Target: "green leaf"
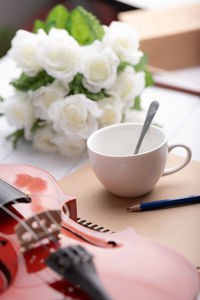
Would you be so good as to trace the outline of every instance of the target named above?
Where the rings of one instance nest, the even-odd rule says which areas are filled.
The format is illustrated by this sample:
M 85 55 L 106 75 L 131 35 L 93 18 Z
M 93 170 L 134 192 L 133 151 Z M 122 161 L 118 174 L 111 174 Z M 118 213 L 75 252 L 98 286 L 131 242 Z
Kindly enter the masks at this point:
M 145 69 L 146 64 L 147 66 L 148 59 L 148 55 L 149 54 L 145 53 L 144 54 L 137 65 L 134 66 L 134 68 L 136 72 L 143 71 L 145 72 L 145 83 L 146 81 L 145 87 L 152 86 L 154 85 L 154 81 L 152 76 L 151 73 L 146 70 Z
M 80 86 L 82 83 L 83 75 L 78 73 L 74 78 L 69 84 L 69 91 L 68 95 L 75 94 L 79 93 Z
M 156 126 L 160 128 L 164 128 L 162 127 L 164 126 L 158 123 L 153 122 L 152 124 L 155 126 Z
M 121 123 L 124 123 L 125 121 L 125 113 L 122 113 Z
M 83 77 L 83 75 L 79 73 L 74 77 L 73 81 L 69 83 L 69 86 L 70 90 L 68 94 L 69 95 L 81 94 L 85 94 L 89 99 L 96 101 L 100 100 L 106 97 L 108 97 L 104 90 L 103 89 L 99 92 L 97 93 L 93 93 L 89 91 L 84 87 L 82 83 Z
M 102 26 L 95 16 L 88 12 L 83 8 L 79 6 L 78 5 L 71 13 L 68 18 L 66 28 L 70 35 L 74 37 L 78 42 L 81 45 L 87 45 L 91 44 L 94 40 L 101 40 L 104 34 L 104 30 Z
M 39 119 L 37 119 L 33 124 L 31 128 L 31 132 L 33 133 L 38 129 L 44 127 L 46 123 L 46 121 Z
M 146 82 L 145 87 L 152 86 L 155 84 L 155 83 L 151 74 L 151 73 L 146 70 L 144 70 L 145 74 L 145 80 Z
M 134 105 L 132 109 L 138 110 L 141 111 L 142 109 L 141 104 L 141 100 L 140 96 L 137 96 L 134 101 Z
M 11 140 L 13 144 L 13 147 L 16 148 L 17 144 L 20 139 L 24 138 L 24 129 L 18 129 L 6 137 L 7 140 Z
M 49 22 L 45 24 L 45 30 L 48 35 L 48 31 L 49 32 L 51 28 L 56 28 L 56 21 L 54 20 L 50 21 Z
M 105 93 L 104 89 L 103 88 L 100 92 L 96 93 L 93 93 L 85 89 L 84 88 L 84 92 L 87 97 L 88 98 L 95 101 L 98 101 L 107 97 L 109 96 Z
M 60 4 L 56 6 L 55 6 L 50 12 L 47 17 L 46 22 L 46 30 L 48 27 L 48 31 L 47 32 L 53 27 L 61 29 L 65 29 L 66 28 L 67 20 L 69 16 L 69 13 L 65 6 L 64 6 Z
M 95 39 L 101 40 L 104 34 L 104 30 L 103 27 L 94 15 L 93 15 L 80 6 L 76 7 L 70 14 L 64 5 L 56 5 L 50 12 L 47 17 L 46 22 L 41 21 L 37 19 L 34 24 L 34 33 L 37 33 L 39 29 L 44 29 L 47 34 L 52 27 L 62 29 L 66 29 L 69 33 L 72 36 L 78 41 L 80 45 L 87 45 L 92 43 Z
M 48 74 L 47 75 L 46 71 L 40 71 L 36 76 L 32 77 L 29 76 L 24 73 L 23 72 L 19 78 L 14 80 L 11 82 L 9 83 L 12 85 L 18 90 L 22 91 L 26 91 L 30 90 L 34 91 L 41 87 L 41 86 L 45 86 L 48 84 L 53 82 L 54 80 L 54 78 Z
M 118 66 L 117 71 L 118 73 L 124 71 L 124 69 L 128 66 L 130 66 L 135 67 L 133 65 L 127 62 L 120 62 L 120 64 Z
M 36 33 L 37 33 L 39 29 L 44 29 L 42 30 L 46 31 L 46 26 L 44 22 L 40 20 L 35 20 L 34 25 L 34 27 L 33 32 Z
M 0 117 L 4 115 L 4 113 L 0 113 Z
M 58 28 L 61 29 L 66 29 L 66 25 L 69 14 L 68 10 L 62 5 L 57 5 L 50 11 L 47 17 L 46 22 L 44 22 L 40 20 L 36 20 L 34 24 L 34 33 L 37 33 L 39 29 L 43 29 L 47 34 L 52 27 Z
M 148 54 L 146 53 L 144 53 L 140 60 L 138 64 L 134 66 L 136 72 L 143 71 L 146 65 L 147 65 L 148 59 Z

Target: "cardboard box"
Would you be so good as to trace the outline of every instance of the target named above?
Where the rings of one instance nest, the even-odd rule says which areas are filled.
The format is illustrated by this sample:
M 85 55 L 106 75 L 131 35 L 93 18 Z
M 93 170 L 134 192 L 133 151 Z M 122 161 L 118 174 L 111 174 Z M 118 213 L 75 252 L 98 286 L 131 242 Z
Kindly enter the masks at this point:
M 149 56 L 149 65 L 167 70 L 180 69 L 200 65 L 200 3 L 193 3 L 193 4 L 178 6 L 160 10 L 153 10 L 149 11 L 143 10 L 137 10 L 120 13 L 118 16 L 119 20 L 127 23 L 139 33 L 140 37 L 140 47 L 143 52 L 147 52 Z

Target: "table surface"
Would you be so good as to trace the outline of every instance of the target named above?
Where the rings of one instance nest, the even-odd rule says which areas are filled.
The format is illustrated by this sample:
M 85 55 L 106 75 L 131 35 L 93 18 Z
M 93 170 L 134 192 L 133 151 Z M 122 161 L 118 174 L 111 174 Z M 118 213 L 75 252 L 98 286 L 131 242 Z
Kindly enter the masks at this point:
M 152 100 L 159 100 L 160 106 L 154 121 L 163 126 L 163 130 L 165 131 L 168 138 L 168 144 L 183 143 L 191 147 L 192 153 L 192 159 L 200 161 L 200 97 L 180 92 L 156 87 L 149 87 L 142 93 L 142 105 L 144 109 L 147 109 Z M 68 158 L 60 154 L 56 154 L 42 153 L 32 148 L 30 143 L 26 142 L 20 142 L 16 150 L 13 148 L 11 143 L 4 138 L 14 130 L 7 123 L 5 117 L 0 117 L 0 163 L 11 163 L 28 164 L 39 167 L 47 171 L 58 180 L 67 175 L 77 170 L 88 163 L 87 151 L 78 157 L 72 158 Z M 13 88 L 9 85 L 9 81 L 17 76 L 20 72 L 16 67 L 13 61 L 9 57 L 5 57 L 0 60 L 0 96 L 7 97 L 13 93 Z M 183 86 L 190 84 L 199 88 L 200 78 L 200 67 L 196 67 L 173 72 L 171 72 L 169 80 L 173 81 L 173 77 L 180 81 Z M 185 155 L 180 149 L 176 149 L 173 153 L 181 155 Z

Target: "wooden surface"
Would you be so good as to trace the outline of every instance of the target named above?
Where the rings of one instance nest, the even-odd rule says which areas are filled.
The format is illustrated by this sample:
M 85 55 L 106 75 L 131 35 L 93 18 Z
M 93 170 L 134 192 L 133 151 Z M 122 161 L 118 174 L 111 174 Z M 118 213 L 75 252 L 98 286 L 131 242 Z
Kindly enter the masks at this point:
M 149 87 L 142 93 L 142 107 L 146 110 L 152 100 L 159 100 L 160 106 L 156 116 L 155 121 L 162 125 L 168 139 L 169 144 L 176 143 L 185 143 L 190 146 L 193 154 L 193 159 L 200 160 L 200 97 L 156 87 Z M 30 143 L 26 142 L 21 142 L 15 151 L 10 142 L 6 141 L 5 137 L 14 130 L 7 123 L 4 117 L 0 117 L 0 163 L 15 163 L 30 164 L 41 168 L 49 172 L 57 179 L 59 179 L 71 173 L 88 163 L 87 153 L 83 153 L 80 157 L 68 158 L 60 154 L 52 154 L 42 153 L 33 149 Z M 6 57 L 0 60 L 0 95 L 7 97 L 13 93 L 13 88 L 9 85 L 9 81 L 19 75 L 19 71 L 16 67 L 12 60 Z M 168 81 L 178 81 L 185 86 L 188 85 L 192 85 L 199 86 L 200 71 L 200 67 L 174 72 L 169 75 Z M 174 153 L 180 155 L 184 155 L 178 148 Z
M 137 203 L 179 197 L 194 194 L 200 194 L 200 162 L 192 161 L 183 170 L 171 175 L 162 177 L 155 187 L 153 191 L 143 197 L 133 199 L 121 198 L 113 195 L 106 190 L 96 177 L 90 166 L 86 166 L 74 173 L 60 180 L 60 184 L 63 190 L 67 194 L 77 196 L 78 216 L 93 223 L 103 227 L 112 231 L 121 231 L 129 227 L 133 227 L 137 234 L 151 239 L 178 251 L 185 256 L 195 265 L 200 265 L 200 204 L 197 204 L 152 211 L 142 212 L 127 212 L 125 208 Z M 180 162 L 182 158 L 174 155 L 170 155 L 168 165 L 172 166 Z

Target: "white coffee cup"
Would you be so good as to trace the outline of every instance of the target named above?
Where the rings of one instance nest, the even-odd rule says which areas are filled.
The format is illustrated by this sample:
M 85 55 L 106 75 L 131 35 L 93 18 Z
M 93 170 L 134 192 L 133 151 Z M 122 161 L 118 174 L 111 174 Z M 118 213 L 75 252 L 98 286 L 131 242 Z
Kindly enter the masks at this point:
M 164 131 L 157 126 L 151 125 L 145 136 L 138 154 L 136 155 L 133 154 L 140 134 L 142 129 L 143 124 L 139 123 L 121 123 L 102 128 L 94 132 L 88 139 L 87 144 L 90 163 L 97 177 L 110 192 L 121 197 L 134 197 L 141 196 L 151 191 L 161 176 L 173 174 L 187 165 L 191 158 L 191 151 L 188 146 L 181 144 L 167 145 L 167 139 Z M 183 147 L 186 151 L 186 156 L 181 164 L 169 169 L 165 169 L 168 153 L 176 147 Z

